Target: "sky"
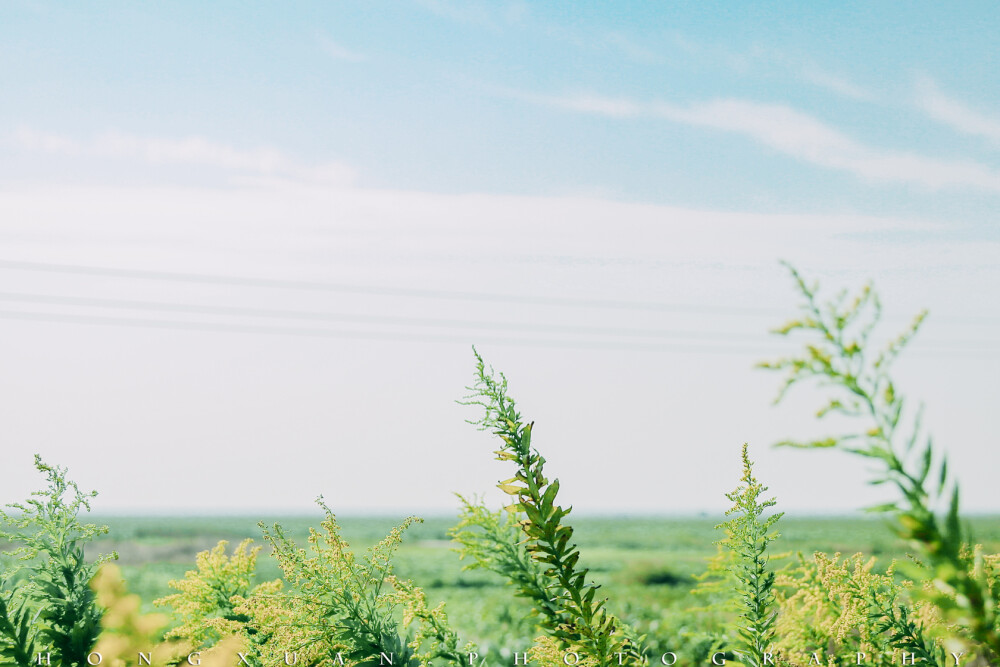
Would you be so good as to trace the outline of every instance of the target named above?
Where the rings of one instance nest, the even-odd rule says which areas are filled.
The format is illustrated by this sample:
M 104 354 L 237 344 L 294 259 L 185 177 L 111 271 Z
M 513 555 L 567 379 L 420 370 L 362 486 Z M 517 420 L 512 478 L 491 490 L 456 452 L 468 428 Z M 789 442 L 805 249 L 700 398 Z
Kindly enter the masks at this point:
M 1000 87 L 999 11 L 993 3 L 543 3 L 404 0 L 392 3 L 59 3 L 18 0 L 0 5 L 0 383 L 1 501 L 17 502 L 40 485 L 31 456 L 67 466 L 82 488 L 98 490 L 97 512 L 248 513 L 311 512 L 319 494 L 339 513 L 453 514 L 458 493 L 502 501 L 494 483 L 513 474 L 490 454 L 497 444 L 468 424 L 476 410 L 457 404 L 474 375 L 473 345 L 506 376 L 565 502 L 588 514 L 681 514 L 720 511 L 740 475 L 740 445 L 748 441 L 759 473 L 788 513 L 851 512 L 887 498 L 862 461 L 842 453 L 775 450 L 775 441 L 830 432 L 812 417 L 825 394 L 804 386 L 773 407 L 780 378 L 754 368 L 755 362 L 795 352 L 803 342 L 767 334 L 795 313 L 799 303 L 783 259 L 831 294 L 873 282 L 884 300 L 886 340 L 925 307 L 931 316 L 897 367 L 898 383 L 949 460 L 970 511 L 997 512 L 995 411 L 1000 366 Z

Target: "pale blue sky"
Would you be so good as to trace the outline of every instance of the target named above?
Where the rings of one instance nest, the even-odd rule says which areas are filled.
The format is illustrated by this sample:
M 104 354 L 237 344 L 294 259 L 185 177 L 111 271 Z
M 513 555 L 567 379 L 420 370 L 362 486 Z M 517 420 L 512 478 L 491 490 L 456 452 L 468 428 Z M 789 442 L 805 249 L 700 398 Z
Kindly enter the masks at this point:
M 436 191 L 529 194 L 597 193 L 622 199 L 734 210 L 899 213 L 919 213 L 992 235 L 992 205 L 1000 193 L 998 91 L 997 9 L 989 3 L 963 3 L 960 10 L 938 3 L 623 3 L 590 5 L 431 2 L 302 4 L 291 12 L 283 4 L 199 3 L 6 4 L 0 29 L 4 126 L 86 140 L 110 132 L 178 139 L 196 134 L 244 151 L 274 146 L 301 163 L 340 161 L 355 171 L 360 185 Z
M 584 489 L 573 504 L 588 511 L 688 511 L 723 506 L 746 438 L 775 472 L 790 509 L 851 509 L 879 496 L 863 485 L 856 462 L 767 451 L 764 445 L 811 425 L 800 414 L 767 406 L 776 379 L 748 370 L 765 352 L 782 350 L 763 335 L 795 303 L 777 259 L 788 259 L 832 287 L 875 279 L 897 324 L 922 306 L 933 310 L 912 366 L 901 368 L 952 448 L 973 507 L 997 510 L 991 472 L 1000 454 L 987 446 L 1000 369 L 1000 10 L 993 3 L 52 3 L 23 0 L 0 5 L 0 283 L 5 347 L 0 436 L 18 453 L 0 471 L 3 489 L 31 489 L 24 474 L 36 450 L 79 469 L 85 482 L 104 490 L 109 508 L 304 508 L 321 491 L 345 510 L 427 508 L 446 512 L 452 491 L 480 492 L 507 475 L 490 466 L 488 446 L 465 428 L 452 402 L 472 373 L 468 345 L 477 342 L 556 428 L 547 455 Z M 146 318 L 199 325 L 307 326 L 274 317 L 101 306 L 66 299 L 116 299 L 369 317 L 368 323 L 320 325 L 361 336 L 374 331 L 388 338 L 316 340 L 291 334 L 177 331 L 68 322 L 68 317 Z M 39 263 L 344 284 L 396 295 L 326 292 L 39 271 Z M 143 466 L 145 446 L 177 455 L 160 465 L 167 478 L 194 475 L 183 495 L 174 484 L 124 477 Z M 196 455 L 230 466 L 254 491 L 219 488 L 211 465 L 193 471 L 187 460 Z M 627 423 L 615 482 L 600 481 L 603 442 Z M 428 298 L 399 289 L 516 295 L 520 302 Z M 382 495 L 372 495 L 362 475 L 331 483 L 331 470 L 371 469 L 390 482 Z M 507 336 L 469 321 L 508 321 L 523 327 Z M 636 333 L 560 333 L 558 327 L 617 327 Z M 547 307 L 523 299 L 586 299 L 590 306 Z M 659 471 L 703 471 L 663 488 Z M 605 307 L 593 301 L 659 303 L 648 310 Z M 393 338 L 433 332 L 434 342 L 394 342 Z M 830 473 L 826 488 L 815 479 L 816 461 Z M 431 459 L 423 484 L 409 477 Z

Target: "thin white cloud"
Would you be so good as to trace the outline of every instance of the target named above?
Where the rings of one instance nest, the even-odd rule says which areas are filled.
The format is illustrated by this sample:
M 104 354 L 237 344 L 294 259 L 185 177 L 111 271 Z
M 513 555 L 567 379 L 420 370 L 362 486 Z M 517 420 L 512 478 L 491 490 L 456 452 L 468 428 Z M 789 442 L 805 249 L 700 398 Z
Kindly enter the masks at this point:
M 31 151 L 70 156 L 79 156 L 83 151 L 83 147 L 79 141 L 60 135 L 35 131 L 29 128 L 21 127 L 13 132 L 11 136 L 11 142 L 15 145 Z
M 416 0 L 416 4 L 426 10 L 442 18 L 466 25 L 472 25 L 488 29 L 497 32 L 508 26 L 521 25 L 528 19 L 530 12 L 527 4 L 518 0 L 504 3 L 493 3 L 478 1 L 457 2 L 453 0 Z
M 759 60 L 759 53 L 744 54 L 732 51 L 717 44 L 710 44 L 699 41 L 679 32 L 675 32 L 668 36 L 668 44 L 672 45 L 675 49 L 692 60 L 701 64 L 710 64 L 724 68 L 740 74 L 745 74 L 749 72 L 754 61 Z
M 859 101 L 876 101 L 879 96 L 872 91 L 862 87 L 845 76 L 831 71 L 800 55 L 792 55 L 773 47 L 756 44 L 742 51 L 734 51 L 720 44 L 714 44 L 698 41 L 679 33 L 673 33 L 668 41 L 676 50 L 701 64 L 710 63 L 741 75 L 776 76 L 791 76 L 799 82 L 820 88 L 836 95 Z
M 662 55 L 637 43 L 621 32 L 611 32 L 605 38 L 605 42 L 630 60 L 640 64 L 661 64 L 665 61 Z
M 334 59 L 354 63 L 359 63 L 367 60 L 367 55 L 346 47 L 323 34 L 319 34 L 318 39 L 320 49 L 327 55 Z
M 875 97 L 868 91 L 844 77 L 824 70 L 812 65 L 807 65 L 801 68 L 800 74 L 805 81 L 841 96 L 857 100 L 870 101 Z
M 574 96 L 551 98 L 555 105 L 565 109 L 621 118 L 641 115 L 644 110 L 641 106 L 626 99 L 619 99 L 587 94 L 579 94 Z
M 917 80 L 917 103 L 930 117 L 961 133 L 984 137 L 995 143 L 1000 144 L 1000 115 L 989 115 L 973 109 L 943 93 L 932 79 L 924 77 Z
M 908 152 L 886 150 L 867 145 L 811 116 L 784 105 L 766 104 L 735 99 L 723 99 L 683 106 L 665 102 L 648 103 L 590 94 L 551 96 L 519 92 L 513 96 L 530 102 L 573 111 L 619 118 L 637 117 L 658 118 L 679 123 L 741 134 L 786 155 L 819 166 L 848 172 L 869 181 L 915 185 L 931 189 L 970 188 L 1000 192 L 1000 172 L 977 162 L 939 159 Z
M 554 107 L 570 111 L 589 113 L 605 116 L 621 118 L 636 117 L 642 115 L 646 110 L 643 104 L 623 98 L 617 98 L 587 93 L 580 93 L 557 96 L 535 93 L 505 86 L 489 85 L 482 85 L 483 90 L 492 95 L 523 101 L 534 105 Z
M 211 167 L 242 174 L 288 179 L 296 181 L 346 185 L 354 181 L 355 171 L 347 165 L 339 162 L 304 164 L 275 149 L 267 148 L 242 149 L 196 136 L 177 138 L 144 137 L 115 131 L 107 132 L 84 140 L 22 127 L 15 131 L 11 137 L 14 145 L 26 150 L 70 157 L 92 157 L 140 161 L 150 165 L 194 165 Z

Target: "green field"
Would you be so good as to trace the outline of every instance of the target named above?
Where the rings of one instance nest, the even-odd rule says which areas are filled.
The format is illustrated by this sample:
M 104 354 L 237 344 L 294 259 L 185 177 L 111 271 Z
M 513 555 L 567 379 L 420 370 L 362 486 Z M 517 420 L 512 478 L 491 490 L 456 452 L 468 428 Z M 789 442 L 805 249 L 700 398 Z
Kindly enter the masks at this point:
M 721 537 L 713 526 L 723 518 L 578 518 L 570 516 L 584 564 L 603 587 L 611 611 L 646 633 L 650 650 L 697 650 L 706 630 L 727 621 L 706 597 L 692 595 L 696 574 L 704 571 L 706 560 L 715 553 L 714 541 Z M 465 570 L 446 533 L 456 519 L 437 516 L 410 528 L 395 558 L 396 573 L 426 589 L 430 603 L 446 602 L 448 615 L 464 640 L 476 642 L 483 654 L 507 659 L 513 651 L 526 649 L 535 633 L 527 603 L 514 596 L 510 586 L 490 572 Z M 195 554 L 227 539 L 233 545 L 248 537 L 260 543 L 256 517 L 96 517 L 111 528 L 108 537 L 91 546 L 90 554 L 117 551 L 131 591 L 142 596 L 144 609 L 153 610 L 153 600 L 170 592 L 167 582 L 193 568 Z M 880 569 L 908 552 L 883 520 L 854 517 L 785 518 L 779 524 L 781 538 L 773 546 L 775 567 L 794 561 L 795 552 L 864 553 L 877 558 Z M 396 522 L 388 517 L 340 517 L 344 535 L 355 550 L 362 550 L 381 539 Z M 990 552 L 1000 552 L 1000 517 L 975 517 L 970 522 L 975 538 Z M 303 539 L 310 525 L 318 525 L 320 517 L 264 518 L 269 524 L 278 520 L 297 541 Z M 281 573 L 264 551 L 258 563 L 261 580 L 278 578 Z

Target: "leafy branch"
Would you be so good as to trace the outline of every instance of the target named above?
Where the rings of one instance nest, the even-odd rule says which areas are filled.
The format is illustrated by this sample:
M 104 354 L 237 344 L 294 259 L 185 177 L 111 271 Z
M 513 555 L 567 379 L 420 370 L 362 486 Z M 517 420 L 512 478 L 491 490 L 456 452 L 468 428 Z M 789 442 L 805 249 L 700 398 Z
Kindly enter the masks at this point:
M 85 561 L 83 545 L 108 531 L 107 527 L 81 523 L 78 517 L 81 511 L 90 511 L 90 500 L 97 495 L 95 491 L 81 492 L 76 483 L 67 479 L 65 467 L 48 465 L 36 454 L 34 467 L 46 477 L 47 488 L 34 492 L 24 503 L 9 504 L 0 513 L 0 537 L 19 546 L 13 553 L 24 564 L 5 575 L 9 577 L 24 568 L 30 575 L 17 592 L 7 595 L 1 610 L 0 634 L 6 641 L 9 651 L 19 652 L 32 647 L 32 642 L 50 647 L 65 667 L 82 667 L 100 633 L 102 612 L 89 585 L 100 564 L 117 558 L 117 553 L 103 556 L 92 562 Z M 24 621 L 31 609 L 33 634 L 25 632 Z
M 919 549 L 926 557 L 935 583 L 932 601 L 952 620 L 967 627 L 973 640 L 995 656 L 1000 654 L 997 601 L 1000 589 L 984 575 L 960 518 L 958 484 L 950 477 L 946 459 L 922 430 L 920 408 L 909 419 L 906 404 L 890 374 L 891 365 L 916 334 L 927 315 L 925 311 L 918 314 L 907 329 L 878 351 L 873 350 L 872 335 L 881 317 L 881 304 L 870 284 L 849 300 L 846 290 L 827 302 L 820 301 L 817 284 L 809 285 L 795 269 L 787 265 L 803 300 L 801 316 L 773 331 L 781 336 L 800 331 L 811 338 L 800 355 L 759 365 L 764 368 L 787 373 L 775 402 L 780 402 L 791 386 L 814 379 L 831 388 L 831 395 L 816 417 L 839 414 L 865 424 L 860 430 L 810 442 L 784 442 L 780 445 L 808 448 L 835 447 L 877 462 L 881 468 L 872 484 L 892 484 L 902 499 L 870 509 L 893 514 L 897 533 Z M 935 508 L 947 507 L 939 517 Z
M 358 559 L 340 533 L 340 528 L 333 513 L 319 500 L 326 514 L 319 530 L 310 527 L 309 550 L 297 546 L 277 523 L 269 528 L 261 524 L 264 540 L 274 548 L 274 556 L 293 590 L 281 600 L 292 608 L 288 623 L 295 628 L 300 642 L 295 648 L 318 648 L 332 659 L 340 652 L 345 660 L 364 665 L 378 664 L 380 654 L 393 655 L 397 664 L 416 666 L 417 662 L 402 636 L 394 616 L 396 597 L 384 586 L 391 573 L 390 556 L 401 540 L 403 531 L 417 519 L 411 517 L 370 550 L 366 558 Z M 274 603 L 260 600 L 266 606 Z
M 335 516 L 320 498 L 319 503 L 326 513 L 320 529 L 310 528 L 307 548 L 298 547 L 277 523 L 269 528 L 261 524 L 265 541 L 269 543 L 289 585 L 288 591 L 280 594 L 252 594 L 245 601 L 234 600 L 236 612 L 247 616 L 255 629 L 270 636 L 268 643 L 288 651 L 303 651 L 306 664 L 328 665 L 343 664 L 372 666 L 382 664 L 382 654 L 396 666 L 415 667 L 432 663 L 458 665 L 473 647 L 458 648 L 458 636 L 449 624 L 442 605 L 430 609 L 422 590 L 393 574 L 392 557 L 407 527 L 422 520 L 411 516 L 361 556 L 356 556 L 343 536 Z M 404 633 L 416 624 L 413 637 Z
M 495 512 L 489 510 L 481 501 L 474 503 L 459 495 L 462 506 L 459 523 L 449 531 L 449 535 L 461 545 L 459 551 L 461 558 L 470 557 L 474 561 L 466 569 L 480 568 L 488 570 L 509 580 L 516 588 L 516 595 L 532 600 L 534 613 L 542 615 L 549 627 L 560 627 L 568 621 L 558 605 L 549 598 L 548 581 L 541 566 L 532 557 L 522 542 L 523 532 L 515 514 L 502 509 Z
M 542 569 L 545 580 L 539 592 L 536 579 L 521 570 L 518 579 L 513 579 L 525 596 L 536 600 L 544 629 L 565 647 L 579 646 L 601 665 L 611 664 L 613 659 L 639 663 L 644 659 L 635 633 L 604 609 L 606 599 L 596 599 L 598 585 L 587 581 L 588 569 L 579 566 L 580 553 L 575 544 L 571 544 L 573 529 L 562 521 L 572 510 L 556 504 L 560 481 L 548 479 L 544 473 L 545 459 L 531 445 L 532 423 L 525 423 L 508 393 L 507 377 L 490 370 L 476 350 L 476 381 L 462 404 L 480 406 L 485 413 L 481 420 L 470 422 L 498 436 L 504 442 L 496 453 L 498 460 L 514 462 L 518 469 L 514 476 L 499 483 L 498 487 L 515 501 L 505 509 L 523 517 L 519 524 L 523 533 L 525 550 Z
M 927 636 L 923 624 L 914 619 L 906 605 L 898 603 L 896 590 L 885 592 L 875 589 L 868 592 L 871 610 L 870 617 L 874 624 L 874 630 L 884 633 L 890 645 L 913 654 L 921 663 L 943 667 L 947 664 L 944 648 Z
M 27 599 L 16 599 L 14 591 L 2 590 L 0 594 L 0 636 L 4 640 L 0 647 L 0 658 L 5 659 L 6 664 L 25 665 L 30 663 L 36 651 L 34 625 L 37 615 L 27 605 Z
M 179 592 L 154 600 L 154 605 L 171 607 L 174 617 L 181 623 L 170 629 L 165 636 L 184 640 L 201 649 L 216 644 L 226 637 L 235 637 L 242 640 L 247 654 L 244 661 L 254 665 L 262 664 L 262 648 L 271 638 L 270 633 L 262 631 L 252 623 L 250 617 L 236 608 L 242 600 L 257 595 L 275 594 L 282 588 L 280 579 L 255 585 L 257 557 L 261 547 L 251 547 L 252 540 L 247 539 L 240 543 L 229 557 L 226 553 L 227 541 L 221 541 L 213 548 L 196 555 L 196 569 L 188 571 L 183 579 L 169 581 L 167 586 Z
M 776 574 L 768 568 L 767 548 L 778 536 L 772 529 L 784 513 L 774 513 L 764 518 L 763 514 L 777 503 L 774 498 L 762 500 L 761 495 L 768 490 L 753 476 L 752 463 L 748 455 L 748 447 L 744 443 L 742 451 L 743 473 L 740 486 L 726 496 L 734 505 L 726 514 L 733 517 L 718 527 L 725 529 L 726 535 L 721 544 L 736 556 L 729 566 L 738 583 L 737 588 L 740 603 L 742 624 L 738 632 L 742 645 L 738 651 L 747 667 L 759 667 L 765 663 L 765 654 L 775 635 L 774 625 L 777 614 L 773 589 Z

